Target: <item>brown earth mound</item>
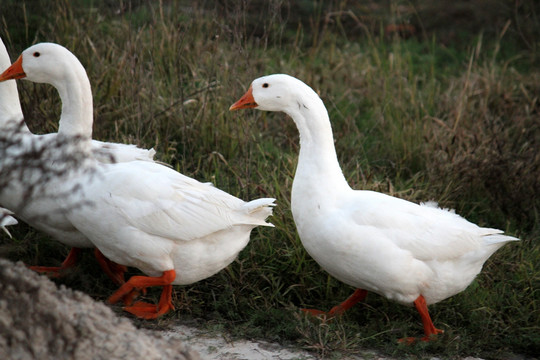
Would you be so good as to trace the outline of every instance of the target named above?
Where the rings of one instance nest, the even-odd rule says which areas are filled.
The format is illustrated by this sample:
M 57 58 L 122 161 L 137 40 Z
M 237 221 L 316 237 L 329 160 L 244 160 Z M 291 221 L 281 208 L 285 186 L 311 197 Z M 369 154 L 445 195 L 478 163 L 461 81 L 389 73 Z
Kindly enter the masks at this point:
M 151 331 L 138 329 L 127 319 L 118 317 L 105 305 L 95 301 L 85 294 L 55 284 L 45 277 L 39 275 L 28 269 L 21 263 L 14 263 L 0 258 L 0 359 L 75 359 L 79 360 L 90 359 L 167 359 L 190 360 L 200 359 L 199 355 L 190 349 L 178 339 L 172 338 L 166 339 Z

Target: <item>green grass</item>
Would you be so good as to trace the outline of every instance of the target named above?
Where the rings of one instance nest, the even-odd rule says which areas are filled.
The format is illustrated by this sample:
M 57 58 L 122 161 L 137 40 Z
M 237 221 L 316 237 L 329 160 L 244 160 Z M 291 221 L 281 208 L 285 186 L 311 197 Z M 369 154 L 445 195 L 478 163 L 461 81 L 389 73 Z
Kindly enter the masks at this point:
M 191 286 L 176 288 L 174 301 L 177 311 L 156 322 L 139 322 L 141 326 L 163 327 L 179 318 L 191 317 L 205 320 L 209 326 L 228 329 L 233 335 L 296 343 L 331 359 L 372 348 L 400 358 L 475 356 L 505 359 L 511 352 L 532 356 L 540 352 L 540 245 L 539 241 L 540 145 L 540 76 L 536 46 L 526 46 L 520 41 L 535 30 L 501 26 L 484 31 L 460 33 L 459 43 L 442 42 L 438 29 L 407 39 L 379 34 L 387 19 L 379 13 L 365 19 L 365 28 L 347 13 L 347 2 L 331 2 L 330 9 L 308 1 L 282 5 L 296 12 L 276 11 L 276 3 L 203 2 L 200 6 L 182 2 L 132 1 L 121 9 L 108 1 L 2 2 L 0 33 L 13 57 L 36 41 L 56 41 L 74 52 L 86 68 L 93 87 L 95 114 L 94 138 L 102 140 L 134 143 L 158 151 L 157 158 L 170 164 L 183 173 L 202 181 L 211 181 L 218 187 L 244 199 L 273 195 L 279 202 L 272 220 L 276 228 L 255 229 L 250 243 L 233 264 L 215 276 Z M 316 322 L 298 313 L 301 306 L 328 309 L 349 296 L 353 289 L 328 276 L 306 253 L 296 233 L 290 210 L 290 193 L 298 151 L 298 134 L 291 120 L 282 114 L 249 111 L 230 113 L 227 108 L 242 95 L 254 78 L 280 71 L 300 78 L 321 94 L 331 116 L 338 155 L 347 179 L 354 188 L 376 190 L 418 202 L 434 199 L 480 225 L 501 228 L 523 240 L 505 247 L 487 261 L 482 273 L 466 291 L 429 308 L 436 325 L 446 331 L 437 342 L 407 347 L 396 344 L 397 338 L 422 332 L 417 312 L 373 295 L 335 322 Z M 2 256 L 32 264 L 59 264 L 69 250 L 24 225 L 12 230 L 15 239 L 0 238 Z M 21 101 L 30 127 L 36 132 L 55 132 L 60 109 L 58 97 L 53 88 L 21 81 Z M 104 301 L 114 289 L 88 253 L 77 270 L 58 281 Z M 148 296 L 156 302 L 159 291 L 150 291 Z M 342 13 L 325 21 L 327 12 Z M 349 4 L 358 16 L 360 8 Z

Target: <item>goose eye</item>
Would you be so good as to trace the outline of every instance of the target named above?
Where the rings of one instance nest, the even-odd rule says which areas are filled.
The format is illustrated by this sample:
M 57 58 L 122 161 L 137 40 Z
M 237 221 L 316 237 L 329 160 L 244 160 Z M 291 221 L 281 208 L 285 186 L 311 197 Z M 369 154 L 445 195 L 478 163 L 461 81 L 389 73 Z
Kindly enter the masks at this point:
M 269 86 L 269 84 L 267 83 L 265 83 L 261 86 L 264 88 L 268 88 Z
M 35 57 L 39 57 L 40 55 L 40 53 L 38 52 L 34 52 L 33 55 Z

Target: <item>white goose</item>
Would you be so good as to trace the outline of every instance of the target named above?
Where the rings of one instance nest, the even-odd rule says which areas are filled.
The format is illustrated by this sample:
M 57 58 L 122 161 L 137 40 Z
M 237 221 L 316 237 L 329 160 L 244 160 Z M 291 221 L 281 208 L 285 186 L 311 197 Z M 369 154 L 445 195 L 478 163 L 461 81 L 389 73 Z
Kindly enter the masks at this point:
M 9 186 L 0 193 L 0 204 L 15 212 L 18 217 L 30 225 L 48 234 L 60 242 L 73 248 L 60 267 L 38 266 L 30 266 L 33 270 L 57 276 L 65 269 L 75 264 L 81 248 L 93 248 L 94 246 L 87 238 L 71 225 L 65 216 L 58 214 L 52 215 L 48 212 L 51 208 L 50 199 L 40 199 L 39 188 L 29 199 L 23 195 L 28 195 L 27 191 L 29 186 L 28 169 L 24 171 L 25 181 L 11 181 Z M 14 158 L 23 157 L 25 153 L 36 147 L 54 146 L 57 137 L 56 133 L 41 135 L 32 134 L 24 122 L 15 79 L 0 83 L 0 128 L 4 133 L 9 133 L 21 143 L 17 146 L 11 146 L 8 152 L 11 157 L 5 156 L 0 162 L 0 171 L 9 172 L 11 163 Z M 153 161 L 154 150 L 141 149 L 133 145 L 104 142 L 92 140 L 92 149 L 94 156 L 102 163 L 136 161 Z M 96 257 L 105 272 L 117 283 L 123 283 L 123 273 L 126 267 L 119 267 L 106 259 L 100 252 L 96 251 Z M 0 37 L 0 71 L 8 68 L 11 64 L 7 50 Z M 30 176 L 38 181 L 43 174 L 41 169 L 36 169 L 34 176 Z M 15 223 L 16 219 L 4 217 L 7 226 Z M 17 72 L 24 72 L 20 58 L 16 66 Z
M 69 209 L 64 213 L 74 226 L 89 239 L 109 259 L 123 265 L 137 267 L 149 276 L 133 276 L 109 298 L 109 302 L 114 303 L 122 300 L 129 306 L 137 294 L 149 286 L 164 286 L 158 306 L 139 302 L 124 309 L 140 317 L 152 319 L 173 309 L 171 298 L 172 284 L 187 285 L 211 276 L 230 264 L 248 243 L 251 230 L 257 226 L 274 226 L 264 221 L 272 212 L 275 200 L 267 198 L 246 202 L 214 187 L 208 183 L 201 183 L 160 164 L 139 161 L 110 164 L 98 164 L 91 155 L 92 99 L 90 85 L 84 69 L 74 55 L 62 46 L 43 42 L 26 49 L 20 57 L 24 74 L 15 63 L 8 72 L 14 74 L 6 78 L 19 78 L 48 83 L 57 88 L 62 99 L 63 107 L 58 136 L 75 140 L 76 151 L 86 154 L 85 161 L 74 168 L 69 179 L 53 190 L 63 193 L 77 185 L 80 191 L 56 199 L 62 207 Z
M 304 247 L 323 269 L 342 282 L 357 288 L 352 296 L 328 312 L 330 316 L 340 314 L 365 297 L 369 290 L 402 304 L 415 306 L 421 315 L 425 334 L 422 340 L 428 341 L 429 336 L 443 332 L 434 326 L 429 316 L 427 305 L 436 303 L 464 290 L 482 269 L 483 264 L 493 253 L 507 242 L 519 239 L 503 235 L 501 230 L 479 227 L 451 211 L 439 208 L 434 204 L 417 204 L 373 191 L 352 190 L 346 181 L 338 162 L 328 113 L 321 99 L 311 88 L 296 78 L 281 73 L 256 79 L 242 98 L 230 107 L 231 110 L 250 108 L 268 111 L 283 111 L 294 120 L 300 135 L 300 153 L 292 189 L 291 208 L 298 232 Z M 314 314 L 322 313 L 316 310 L 305 310 Z M 409 338 L 405 341 L 411 342 L 415 338 Z

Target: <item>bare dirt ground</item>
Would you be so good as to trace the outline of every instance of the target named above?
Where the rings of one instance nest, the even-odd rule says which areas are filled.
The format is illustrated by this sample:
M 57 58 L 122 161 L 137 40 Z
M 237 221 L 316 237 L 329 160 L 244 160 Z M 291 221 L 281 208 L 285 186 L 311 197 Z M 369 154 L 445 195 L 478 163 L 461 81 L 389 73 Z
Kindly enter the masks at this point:
M 265 341 L 231 340 L 226 333 L 219 333 L 201 329 L 191 324 L 177 323 L 170 326 L 165 330 L 137 329 L 129 319 L 117 316 L 112 310 L 103 303 L 95 301 L 87 295 L 55 284 L 47 278 L 28 269 L 22 264 L 0 259 L 0 359 L 78 359 L 143 359 L 147 360 L 160 359 L 195 360 L 199 359 L 256 360 L 276 359 L 285 360 L 304 360 L 319 359 L 316 354 L 299 349 Z M 391 360 L 378 354 L 374 351 L 367 351 L 360 356 L 348 357 L 342 360 L 380 359 Z M 471 358 L 467 358 L 463 360 L 478 360 Z
M 190 349 L 181 339 L 170 336 L 166 338 L 159 332 L 136 328 L 129 319 L 116 316 L 112 310 L 104 304 L 95 301 L 87 295 L 55 284 L 47 278 L 28 269 L 21 263 L 14 263 L 0 258 L 0 359 L 75 359 L 79 360 L 92 359 L 163 359 L 194 360 L 201 359 L 197 352 Z

